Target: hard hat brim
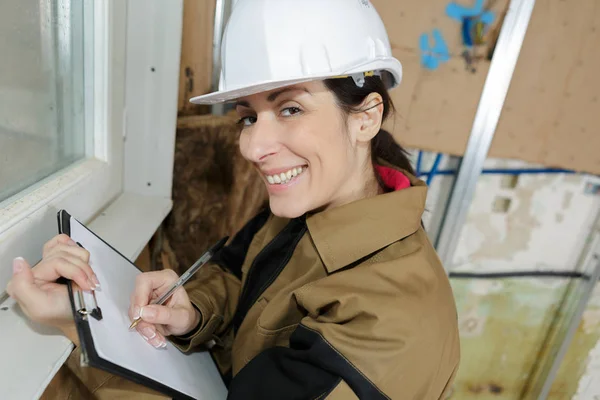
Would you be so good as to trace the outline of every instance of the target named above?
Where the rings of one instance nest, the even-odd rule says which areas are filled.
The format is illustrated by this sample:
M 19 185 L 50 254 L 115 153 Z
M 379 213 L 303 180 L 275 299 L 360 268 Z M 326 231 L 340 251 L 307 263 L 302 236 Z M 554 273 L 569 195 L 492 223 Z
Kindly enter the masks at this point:
M 328 77 L 316 78 L 307 78 L 303 79 L 279 81 L 263 83 L 236 89 L 219 91 L 191 98 L 189 102 L 196 104 L 216 104 L 233 101 L 247 96 L 263 92 L 267 92 L 273 90 L 315 80 L 327 79 Z
M 395 81 L 389 89 L 398 86 L 402 78 L 402 67 L 399 61 L 394 58 L 388 58 L 384 60 L 380 60 L 345 71 L 337 73 L 330 73 L 326 75 L 306 77 L 301 78 L 263 82 L 238 88 L 223 90 L 191 98 L 190 102 L 196 104 L 216 104 L 233 101 L 246 96 L 269 91 L 306 82 L 329 79 L 338 76 L 342 76 L 372 70 L 385 70 L 391 73 Z

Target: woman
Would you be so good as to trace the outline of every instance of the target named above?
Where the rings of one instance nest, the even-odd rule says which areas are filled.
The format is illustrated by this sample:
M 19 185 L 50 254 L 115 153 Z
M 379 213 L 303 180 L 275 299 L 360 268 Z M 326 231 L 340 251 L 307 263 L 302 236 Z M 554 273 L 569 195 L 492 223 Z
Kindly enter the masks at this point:
M 442 399 L 447 395 L 458 366 L 459 346 L 455 306 L 447 277 L 421 225 L 426 193 L 426 185 L 415 177 L 403 151 L 381 126 L 393 107 L 387 89 L 397 86 L 401 79 L 401 64 L 392 56 L 385 28 L 373 7 L 367 0 L 242 0 L 236 5 L 224 36 L 221 91 L 191 100 L 200 104 L 234 100 L 239 117 L 241 154 L 261 173 L 269 193 L 269 209 L 255 216 L 185 289 L 180 289 L 165 307 L 147 304 L 178 277 L 171 270 L 141 274 L 132 297 L 130 317 L 144 320 L 136 328 L 152 346 L 160 348 L 169 340 L 185 352 L 209 345 L 228 386 L 230 399 Z M 43 261 L 32 271 L 23 259 L 14 260 L 14 277 L 7 289 L 32 319 L 57 326 L 77 344 L 64 287 L 52 282 L 61 276 L 72 279 L 83 288 L 93 290 L 98 282 L 87 262 L 89 255 L 64 236 L 57 236 L 45 245 Z M 73 363 L 73 370 L 98 398 L 148 396 L 148 390 L 96 370 L 81 370 Z

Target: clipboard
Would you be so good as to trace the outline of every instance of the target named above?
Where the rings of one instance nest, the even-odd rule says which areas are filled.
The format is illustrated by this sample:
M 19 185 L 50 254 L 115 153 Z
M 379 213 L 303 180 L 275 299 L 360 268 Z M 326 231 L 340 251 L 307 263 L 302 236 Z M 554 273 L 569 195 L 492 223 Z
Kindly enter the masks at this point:
M 67 286 L 74 320 L 80 343 L 82 365 L 97 368 L 132 381 L 176 399 L 218 400 L 227 398 L 227 390 L 208 351 L 184 354 L 168 342 L 166 349 L 154 349 L 135 331 L 128 331 L 130 321 L 127 313 L 130 293 L 134 290 L 135 277 L 142 272 L 124 256 L 64 210 L 60 210 L 57 215 L 59 233 L 69 235 L 76 243 L 90 252 L 90 265 L 94 270 L 101 284 L 100 289 L 92 293 L 81 290 L 68 281 Z

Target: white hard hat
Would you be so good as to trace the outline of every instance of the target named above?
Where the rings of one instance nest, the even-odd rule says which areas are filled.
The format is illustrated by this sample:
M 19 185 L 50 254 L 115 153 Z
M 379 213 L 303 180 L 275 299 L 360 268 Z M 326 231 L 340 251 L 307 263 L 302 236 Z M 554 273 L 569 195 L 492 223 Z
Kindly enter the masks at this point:
M 219 90 L 213 93 L 192 98 L 190 102 L 198 104 L 213 104 L 232 100 L 249 95 L 303 82 L 343 76 L 352 76 L 360 87 L 364 75 L 386 71 L 390 73 L 392 78 L 388 88 L 396 87 L 401 81 L 402 67 L 399 61 L 393 57 L 388 37 L 382 20 L 369 0 L 237 0 L 224 33 L 221 52 L 222 67 Z

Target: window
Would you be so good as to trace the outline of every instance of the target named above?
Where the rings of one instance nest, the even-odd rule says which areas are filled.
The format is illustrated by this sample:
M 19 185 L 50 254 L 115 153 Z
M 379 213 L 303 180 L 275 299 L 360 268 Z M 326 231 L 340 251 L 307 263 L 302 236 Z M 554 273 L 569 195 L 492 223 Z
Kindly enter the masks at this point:
M 171 188 L 177 109 L 177 100 L 183 0 L 138 0 L 116 1 L 82 0 L 21 0 L 0 2 L 0 329 L 3 339 L 0 343 L 0 358 L 4 360 L 19 359 L 19 363 L 0 363 L 0 398 L 38 398 L 71 351 L 71 343 L 63 337 L 25 322 L 22 315 L 10 300 L 5 301 L 4 289 L 12 274 L 12 259 L 20 255 L 35 264 L 41 257 L 43 243 L 57 233 L 56 212 L 65 209 L 100 235 L 127 257 L 135 259 L 171 208 Z
M 93 149 L 85 133 L 84 58 L 84 41 L 91 41 L 91 37 L 84 37 L 84 24 L 83 1 L 22 0 L 17 2 L 2 2 L 0 16 L 0 52 L 3 56 L 0 60 L 0 149 L 0 202 L 82 158 Z
M 0 398 L 37 398 L 70 352 L 71 343 L 61 336 L 28 324 L 13 304 L 4 300 L 4 289 L 12 274 L 12 259 L 20 255 L 35 264 L 41 257 L 43 243 L 57 233 L 56 212 L 65 209 L 100 235 L 129 258 L 134 260 L 171 208 L 171 186 L 177 107 L 178 80 L 183 0 L 137 0 L 117 1 L 77 0 L 22 0 L 0 2 L 0 172 L 0 329 L 4 335 L 0 345 L 0 358 L 24 360 L 20 368 L 11 368 L 12 363 L 0 363 Z

